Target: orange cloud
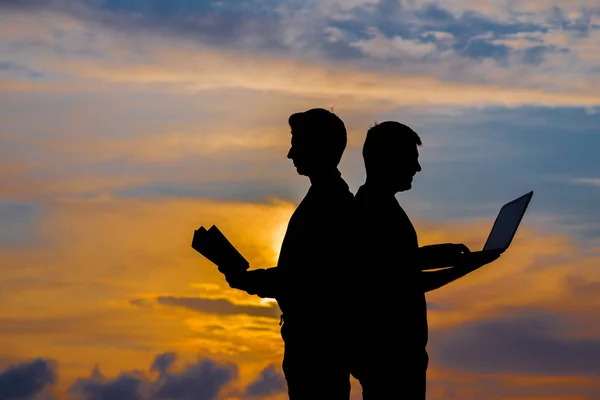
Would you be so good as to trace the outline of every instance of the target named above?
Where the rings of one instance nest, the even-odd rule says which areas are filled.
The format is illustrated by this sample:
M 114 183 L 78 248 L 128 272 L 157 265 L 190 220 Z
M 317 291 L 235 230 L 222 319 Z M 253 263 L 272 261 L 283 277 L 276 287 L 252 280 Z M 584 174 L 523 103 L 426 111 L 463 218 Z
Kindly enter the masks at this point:
M 429 75 L 387 72 L 383 71 L 372 72 L 345 66 L 338 66 L 334 69 L 328 69 L 318 64 L 301 63 L 280 59 L 272 59 L 255 55 L 232 54 L 206 49 L 188 50 L 182 51 L 157 47 L 154 51 L 162 56 L 163 64 L 132 64 L 121 62 L 80 61 L 67 64 L 51 63 L 47 67 L 69 73 L 84 79 L 98 80 L 111 84 L 148 84 L 167 83 L 180 86 L 184 90 L 198 92 L 215 89 L 240 88 L 256 90 L 281 92 L 302 96 L 320 97 L 328 99 L 347 99 L 353 103 L 385 101 L 394 106 L 439 105 L 469 106 L 498 105 L 516 106 L 525 104 L 586 106 L 600 104 L 600 98 L 592 88 L 578 87 L 576 91 L 565 88 L 559 92 L 513 85 L 454 83 L 435 78 Z M 490 74 L 506 74 L 489 64 Z
M 60 201 L 52 205 L 38 229 L 44 245 L 22 251 L 2 253 L 0 268 L 3 273 L 3 301 L 14 306 L 2 310 L 0 336 L 7 354 L 19 358 L 46 355 L 62 360 L 68 369 L 65 374 L 71 378 L 99 361 L 110 374 L 148 362 L 149 352 L 181 350 L 186 354 L 203 353 L 218 357 L 237 355 L 244 360 L 262 361 L 279 357 L 281 346 L 276 318 L 243 314 L 222 315 L 219 308 L 206 312 L 174 306 L 168 302 L 158 303 L 157 298 L 205 297 L 225 300 L 244 310 L 262 307 L 266 310 L 272 306 L 233 290 L 225 290 L 226 283 L 215 267 L 190 247 L 193 231 L 201 225 L 217 224 L 255 267 L 270 267 L 277 262 L 273 243 L 293 210 L 293 205 L 275 200 L 269 204 L 245 204 L 196 201 L 118 200 L 108 199 Z M 146 299 L 146 304 L 130 304 L 133 299 Z

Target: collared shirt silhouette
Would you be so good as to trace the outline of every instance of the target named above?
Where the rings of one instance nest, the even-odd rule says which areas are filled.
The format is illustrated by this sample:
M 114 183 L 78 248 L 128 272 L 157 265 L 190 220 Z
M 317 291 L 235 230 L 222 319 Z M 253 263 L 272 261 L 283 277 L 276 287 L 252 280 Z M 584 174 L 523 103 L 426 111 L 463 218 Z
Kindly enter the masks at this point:
M 288 155 L 293 161 L 299 174 L 308 176 L 311 181 L 311 187 L 291 217 L 283 242 L 277 266 L 263 270 L 252 270 L 236 275 L 226 277 L 231 286 L 262 297 L 276 298 L 282 313 L 283 324 L 281 331 L 285 346 L 283 364 L 283 369 L 288 386 L 290 400 L 317 399 L 349 399 L 350 381 L 346 358 L 350 350 L 343 336 L 344 323 L 348 318 L 348 275 L 345 271 L 349 262 L 353 223 L 353 196 L 337 168 L 346 144 L 346 132 L 343 122 L 334 114 L 322 109 L 313 109 L 306 112 L 292 115 L 289 121 L 292 131 L 292 146 Z
M 426 304 L 425 293 L 423 289 L 422 274 L 417 261 L 419 248 L 417 233 L 410 219 L 393 194 L 379 191 L 376 187 L 362 185 L 356 193 L 355 200 L 359 215 L 358 225 L 364 234 L 359 247 L 365 250 L 363 264 L 386 268 L 376 273 L 362 275 L 362 287 L 366 286 L 367 282 L 370 287 L 377 290 L 380 308 L 368 311 L 374 322 L 396 317 L 404 324 L 411 326 L 411 329 L 403 329 L 401 336 L 406 340 L 410 339 L 411 347 L 416 346 L 425 347 L 428 339 Z M 394 315 L 385 316 L 392 310 Z
M 410 220 L 392 193 L 382 193 L 368 185 L 362 185 L 356 193 L 357 225 L 363 232 L 359 246 L 363 255 L 360 260 L 364 270 L 360 275 L 361 299 L 357 306 L 355 336 L 356 348 L 351 372 L 362 386 L 364 399 L 383 399 L 405 397 L 412 400 L 424 398 L 428 358 L 426 348 L 428 337 L 427 308 L 421 273 L 417 263 L 418 243 L 417 234 Z
M 355 197 L 356 244 L 357 252 L 352 286 L 361 296 L 350 299 L 356 312 L 356 326 L 352 334 L 356 347 L 350 363 L 351 372 L 361 383 L 364 400 L 379 400 L 402 397 L 413 400 L 424 400 L 426 393 L 426 375 L 429 359 L 426 349 L 428 338 L 427 308 L 425 292 L 439 288 L 498 258 L 499 254 L 472 254 L 464 244 L 447 243 L 420 247 L 416 231 L 408 216 L 395 197 L 396 193 L 411 190 L 414 175 L 421 171 L 417 146 L 421 145 L 421 138 L 408 126 L 392 121 L 387 121 L 375 126 L 368 131 L 363 148 L 363 154 L 367 175 L 366 183 L 360 187 Z M 426 270 L 444 268 L 437 271 Z

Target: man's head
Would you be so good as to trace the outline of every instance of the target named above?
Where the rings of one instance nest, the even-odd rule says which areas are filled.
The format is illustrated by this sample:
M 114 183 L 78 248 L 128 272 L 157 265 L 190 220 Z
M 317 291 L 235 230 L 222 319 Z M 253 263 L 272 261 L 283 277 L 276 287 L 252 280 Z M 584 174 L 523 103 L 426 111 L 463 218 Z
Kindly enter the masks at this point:
M 363 155 L 367 176 L 367 180 L 376 182 L 388 188 L 395 193 L 408 190 L 412 187 L 412 180 L 415 174 L 422 170 L 418 160 L 419 155 L 417 147 L 423 144 L 417 133 L 407 126 L 396 121 L 387 121 L 376 125 L 368 130 L 363 147 Z
M 337 168 L 347 143 L 347 134 L 345 126 L 342 120 L 332 112 L 319 108 L 293 114 L 289 118 L 292 136 L 290 149 L 287 157 L 292 160 L 299 174 L 309 176 L 317 175 L 322 172 Z

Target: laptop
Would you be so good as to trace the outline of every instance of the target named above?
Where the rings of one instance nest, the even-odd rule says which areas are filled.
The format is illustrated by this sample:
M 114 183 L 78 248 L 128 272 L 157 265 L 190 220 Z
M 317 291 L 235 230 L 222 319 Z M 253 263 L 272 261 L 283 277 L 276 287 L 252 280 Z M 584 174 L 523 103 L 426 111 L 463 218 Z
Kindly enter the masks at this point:
M 502 253 L 506 251 L 511 243 L 514 237 L 523 217 L 533 195 L 533 190 L 503 205 L 498 214 L 483 248 L 480 252 L 493 251 L 499 251 Z

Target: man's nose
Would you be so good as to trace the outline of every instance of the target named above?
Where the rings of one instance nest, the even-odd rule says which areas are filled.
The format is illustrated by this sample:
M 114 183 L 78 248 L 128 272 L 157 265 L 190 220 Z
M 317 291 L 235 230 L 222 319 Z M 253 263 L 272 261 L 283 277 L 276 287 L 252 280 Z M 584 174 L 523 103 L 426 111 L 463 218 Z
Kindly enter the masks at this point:
M 416 169 L 417 172 L 420 172 L 422 169 L 420 163 L 417 162 Z
M 290 150 L 288 152 L 287 157 L 288 159 L 292 159 L 292 148 L 290 148 Z

